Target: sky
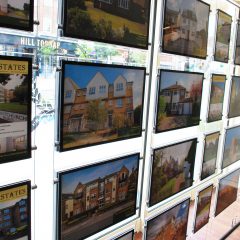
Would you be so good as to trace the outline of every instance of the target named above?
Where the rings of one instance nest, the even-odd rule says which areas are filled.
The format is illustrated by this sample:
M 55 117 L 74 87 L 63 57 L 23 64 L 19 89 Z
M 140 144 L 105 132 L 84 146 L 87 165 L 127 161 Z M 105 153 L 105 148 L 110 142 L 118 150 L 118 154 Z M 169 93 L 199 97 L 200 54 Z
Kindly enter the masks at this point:
M 220 181 L 220 189 L 221 191 L 224 187 L 229 186 L 236 187 L 234 188 L 238 187 L 239 183 L 239 178 L 240 170 L 237 170 L 232 173 L 228 175 L 222 179 Z
M 224 82 L 220 82 L 214 81 L 213 84 L 218 87 L 222 89 L 223 91 L 225 87 L 225 83 Z
M 191 89 L 191 87 L 192 83 L 197 84 L 201 82 L 203 77 L 202 75 L 191 74 L 187 73 L 173 72 L 166 72 L 162 71 L 161 74 L 161 80 L 160 78 L 161 84 L 161 89 L 163 89 L 171 86 L 172 85 L 176 84 L 177 81 L 179 86 L 180 85 L 181 85 L 189 90 Z
M 138 155 L 134 155 L 136 156 L 127 157 L 123 159 L 110 162 L 101 165 L 93 166 L 74 172 L 62 176 L 62 192 L 65 193 L 73 193 L 75 189 L 79 182 L 84 183 L 86 183 L 96 179 L 100 177 L 103 177 L 112 173 L 119 171 L 122 167 L 124 164 L 129 170 L 131 174 L 132 167 L 136 168 L 138 165 Z
M 179 8 L 181 12 L 182 11 L 188 9 L 194 11 L 196 14 L 198 23 L 197 28 L 198 31 L 202 30 L 200 29 L 205 29 L 207 20 L 208 18 L 208 9 L 205 4 L 199 3 L 195 0 L 177 0 L 179 1 L 173 0 L 167 0 L 167 7 L 172 10 L 179 11 Z
M 21 199 L 27 199 L 27 196 L 22 197 L 24 196 L 21 197 L 11 201 L 8 201 L 0 203 L 0 209 L 3 209 L 7 207 L 15 205 L 15 203 L 19 202 Z
M 8 81 L 8 82 L 5 86 L 4 84 L 4 88 L 9 90 L 11 89 L 15 89 L 15 87 L 21 85 L 24 79 L 24 78 L 21 79 L 22 76 L 20 75 L 11 75 L 10 78 L 12 80 Z
M 141 105 L 142 101 L 143 81 L 143 77 L 144 71 L 142 70 L 119 68 L 107 67 L 89 66 L 66 64 L 65 67 L 65 78 L 71 78 L 79 87 L 80 88 L 85 88 L 90 81 L 96 74 L 96 73 L 101 72 L 106 79 L 111 85 L 119 75 L 121 75 L 126 78 L 127 82 L 133 82 L 133 94 L 134 98 L 133 101 L 134 107 Z
M 152 240 L 156 239 L 156 235 L 161 229 L 171 218 L 173 216 L 177 217 L 180 210 L 181 212 L 184 208 L 186 210 L 184 216 L 185 217 L 188 212 L 187 210 L 188 208 L 188 200 L 186 200 L 186 201 L 179 205 L 164 213 L 157 217 L 153 220 L 151 222 L 150 228 L 148 228 L 148 229 L 150 236 L 147 237 L 149 238 L 147 239 Z
M 8 4 L 9 4 L 14 7 L 20 9 L 24 10 L 23 9 L 24 3 L 28 3 L 29 5 L 30 1 L 31 0 L 8 0 Z
M 226 136 L 225 145 L 227 147 L 229 147 L 233 139 L 234 138 L 238 138 L 236 139 L 240 140 L 240 127 L 235 127 L 237 128 L 228 129 L 227 132 Z
M 169 160 L 170 156 L 173 156 L 175 159 L 176 161 L 177 159 L 180 164 L 182 160 L 183 162 L 187 156 L 191 146 L 193 142 L 194 141 L 189 141 L 191 142 L 187 142 L 172 146 L 168 147 L 167 146 L 164 150 L 162 148 L 159 152 L 163 150 L 164 151 L 164 159 L 162 160 Z M 159 164 L 161 164 L 160 162 Z
M 232 79 L 233 83 L 232 82 L 234 89 L 235 87 L 235 91 L 236 95 L 239 95 L 240 93 L 239 94 L 240 90 L 240 78 L 238 77 L 233 77 L 233 81 Z

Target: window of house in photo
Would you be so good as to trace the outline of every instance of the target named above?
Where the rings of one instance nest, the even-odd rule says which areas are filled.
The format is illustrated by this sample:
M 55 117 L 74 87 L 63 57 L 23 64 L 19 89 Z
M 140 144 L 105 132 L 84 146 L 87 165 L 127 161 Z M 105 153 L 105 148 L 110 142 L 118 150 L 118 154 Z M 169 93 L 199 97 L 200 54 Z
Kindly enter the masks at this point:
M 89 90 L 89 95 L 94 95 L 96 90 L 96 88 L 94 87 L 90 87 Z
M 118 0 L 118 6 L 122 8 L 127 9 L 129 8 L 129 0 Z
M 123 83 L 117 83 L 116 87 L 116 91 L 123 91 Z
M 106 85 L 101 85 L 99 88 L 99 93 L 106 93 Z
M 121 99 L 117 99 L 116 102 L 116 106 L 120 108 L 121 107 L 123 106 L 123 100 Z
M 66 90 L 66 96 L 64 97 L 68 98 L 71 98 L 72 94 L 72 90 L 68 90 L 67 92 Z

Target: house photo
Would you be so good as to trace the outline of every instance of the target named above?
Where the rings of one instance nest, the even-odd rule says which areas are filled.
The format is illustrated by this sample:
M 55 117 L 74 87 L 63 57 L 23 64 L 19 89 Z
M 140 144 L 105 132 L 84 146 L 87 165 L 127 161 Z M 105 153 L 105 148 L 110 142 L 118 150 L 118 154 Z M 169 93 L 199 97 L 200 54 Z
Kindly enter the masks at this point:
M 63 100 L 62 123 L 63 149 L 68 149 L 81 146 L 116 140 L 138 136 L 141 134 L 141 126 L 143 106 L 143 94 L 145 73 L 143 69 L 139 68 L 117 68 L 98 65 L 79 65 L 65 64 L 65 70 Z
M 76 240 L 83 239 L 93 234 L 127 218 L 135 214 L 136 208 L 136 203 L 138 176 L 138 165 L 139 159 L 138 155 L 132 155 L 130 156 L 97 165 L 91 166 L 61 175 L 61 181 L 62 185 L 61 192 L 61 239 L 63 240 L 67 239 Z
M 197 125 L 199 123 L 200 115 L 201 104 L 202 88 L 203 74 L 163 70 L 161 70 L 160 77 L 159 82 L 160 80 L 158 102 L 157 127 L 157 132 L 167 131 L 168 130 L 180 128 Z

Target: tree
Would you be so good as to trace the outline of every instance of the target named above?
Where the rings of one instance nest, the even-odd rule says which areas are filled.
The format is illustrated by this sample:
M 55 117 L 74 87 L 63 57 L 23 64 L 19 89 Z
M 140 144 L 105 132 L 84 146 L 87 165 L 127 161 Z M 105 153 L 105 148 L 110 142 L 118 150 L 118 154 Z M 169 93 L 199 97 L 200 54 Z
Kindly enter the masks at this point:
M 14 90 L 14 94 L 15 98 L 14 97 L 13 101 L 18 102 L 24 104 L 26 104 L 28 100 L 28 78 L 26 76 L 22 76 L 26 78 L 23 81 L 21 85 L 17 86 Z
M 89 128 L 94 131 L 96 131 L 104 128 L 104 124 L 106 123 L 107 117 L 107 112 L 103 103 L 101 100 L 93 100 L 88 104 L 87 111 L 87 118 L 90 123 Z
M 136 125 L 140 125 L 141 123 L 142 108 L 142 105 L 137 106 L 134 110 L 134 124 Z

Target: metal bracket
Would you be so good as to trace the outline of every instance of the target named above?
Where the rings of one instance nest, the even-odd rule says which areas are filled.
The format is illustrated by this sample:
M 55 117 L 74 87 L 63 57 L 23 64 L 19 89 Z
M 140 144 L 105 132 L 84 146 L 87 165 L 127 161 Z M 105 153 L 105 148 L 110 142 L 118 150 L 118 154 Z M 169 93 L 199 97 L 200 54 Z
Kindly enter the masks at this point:
M 34 70 L 38 71 L 39 69 L 39 65 L 33 64 L 32 66 L 33 70 Z
M 55 141 L 55 147 L 59 147 L 60 146 L 60 142 L 59 141 Z
M 61 24 L 59 24 L 58 27 L 58 29 L 63 29 L 63 25 Z
M 36 185 L 32 185 L 31 188 L 32 190 L 36 190 L 37 189 L 37 185 L 35 184 Z
M 59 183 L 59 179 L 55 178 L 53 181 L 54 184 L 58 184 Z
M 40 22 L 38 20 L 34 20 L 33 24 L 36 25 L 40 25 Z
M 37 146 L 32 146 L 31 150 L 33 151 L 37 150 Z
M 56 72 L 61 72 L 62 70 L 62 68 L 61 67 L 57 67 L 56 70 Z

